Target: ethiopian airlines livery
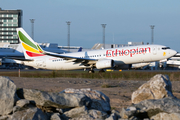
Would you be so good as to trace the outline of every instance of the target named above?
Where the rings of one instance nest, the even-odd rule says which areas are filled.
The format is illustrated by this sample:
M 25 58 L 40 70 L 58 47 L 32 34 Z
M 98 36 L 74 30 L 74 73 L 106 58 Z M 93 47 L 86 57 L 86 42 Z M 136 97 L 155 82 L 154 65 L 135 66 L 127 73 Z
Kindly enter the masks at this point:
M 49 52 L 44 51 L 37 43 L 33 41 L 31 37 L 21 28 L 17 28 L 17 32 L 19 37 L 20 42 L 22 46 L 24 54 L 26 60 L 20 63 L 22 64 L 36 68 L 46 69 L 53 70 L 68 70 L 85 69 L 89 69 L 89 72 L 94 72 L 94 68 L 100 69 L 101 70 L 103 69 L 117 67 L 122 65 L 138 63 L 157 61 L 169 58 L 173 56 L 177 53 L 176 51 L 171 49 L 168 47 L 160 45 L 144 45 L 132 46 L 117 48 L 112 48 L 100 50 L 95 50 L 83 52 L 60 54 Z

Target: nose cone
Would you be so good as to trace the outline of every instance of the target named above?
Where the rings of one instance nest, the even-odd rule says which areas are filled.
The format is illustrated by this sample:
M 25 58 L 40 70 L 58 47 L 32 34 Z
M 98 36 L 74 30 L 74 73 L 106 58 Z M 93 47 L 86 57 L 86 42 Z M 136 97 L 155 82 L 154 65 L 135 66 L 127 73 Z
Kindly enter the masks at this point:
M 177 51 L 171 49 L 170 53 L 173 57 L 174 56 L 177 54 Z
M 176 53 L 173 57 L 180 57 L 180 53 Z
M 173 57 L 177 56 L 178 52 L 177 54 L 177 51 L 171 49 L 170 48 L 169 57 Z

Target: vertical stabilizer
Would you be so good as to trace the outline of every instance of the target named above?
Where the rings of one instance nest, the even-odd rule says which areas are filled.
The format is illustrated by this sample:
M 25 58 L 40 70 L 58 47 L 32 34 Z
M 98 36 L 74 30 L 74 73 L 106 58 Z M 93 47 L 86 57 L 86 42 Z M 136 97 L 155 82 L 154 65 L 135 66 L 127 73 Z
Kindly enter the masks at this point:
M 25 58 L 28 59 L 32 59 L 36 58 L 40 56 L 44 56 L 42 48 L 35 42 L 33 40 L 24 30 L 23 28 L 17 28 L 16 31 L 17 29 L 17 33 L 19 37 L 19 40 L 22 46 Z

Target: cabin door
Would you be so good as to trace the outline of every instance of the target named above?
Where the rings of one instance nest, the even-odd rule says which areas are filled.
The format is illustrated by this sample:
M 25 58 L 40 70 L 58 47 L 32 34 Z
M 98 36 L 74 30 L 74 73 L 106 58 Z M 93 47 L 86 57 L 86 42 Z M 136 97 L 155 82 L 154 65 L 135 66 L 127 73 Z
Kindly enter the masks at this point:
M 157 53 L 157 47 L 153 47 L 153 54 L 156 55 Z

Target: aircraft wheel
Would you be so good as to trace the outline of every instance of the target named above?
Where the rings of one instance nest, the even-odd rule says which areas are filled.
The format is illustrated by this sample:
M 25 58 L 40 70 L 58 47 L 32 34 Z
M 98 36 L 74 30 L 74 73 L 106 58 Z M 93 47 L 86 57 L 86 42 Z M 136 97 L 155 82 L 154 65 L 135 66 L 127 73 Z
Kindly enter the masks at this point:
M 89 70 L 88 73 L 94 73 L 94 70 Z

